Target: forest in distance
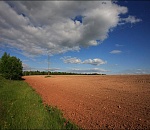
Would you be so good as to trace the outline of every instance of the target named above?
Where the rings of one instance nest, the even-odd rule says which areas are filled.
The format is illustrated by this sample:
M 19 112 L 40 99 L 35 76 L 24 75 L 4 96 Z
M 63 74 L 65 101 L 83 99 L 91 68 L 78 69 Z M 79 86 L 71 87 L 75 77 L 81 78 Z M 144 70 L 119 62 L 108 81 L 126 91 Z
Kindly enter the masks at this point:
M 23 71 L 23 76 L 34 75 L 106 75 L 106 74 L 92 73 L 79 73 L 65 72 L 50 72 L 44 71 L 40 71 L 36 70 L 38 71 Z

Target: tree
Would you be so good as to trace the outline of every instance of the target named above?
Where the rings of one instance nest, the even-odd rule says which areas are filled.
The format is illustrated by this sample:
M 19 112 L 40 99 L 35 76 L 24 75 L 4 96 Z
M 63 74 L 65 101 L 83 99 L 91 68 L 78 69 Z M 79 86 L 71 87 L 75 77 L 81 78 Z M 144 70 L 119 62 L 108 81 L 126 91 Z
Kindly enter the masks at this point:
M 0 63 L 0 72 L 4 78 L 5 77 L 7 79 L 21 79 L 22 73 L 22 68 L 23 70 L 22 63 L 23 62 L 19 61 L 21 60 L 13 56 L 12 57 L 8 54 L 5 52 L 1 58 Z

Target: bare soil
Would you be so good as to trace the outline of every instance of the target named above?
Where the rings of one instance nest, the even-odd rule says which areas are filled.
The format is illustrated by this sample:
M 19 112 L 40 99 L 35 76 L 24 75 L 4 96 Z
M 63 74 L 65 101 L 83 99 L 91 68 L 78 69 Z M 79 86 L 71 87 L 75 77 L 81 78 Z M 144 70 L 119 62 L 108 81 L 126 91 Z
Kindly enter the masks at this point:
M 53 106 L 57 106 L 59 109 L 63 111 L 64 117 L 70 120 L 75 123 L 82 128 L 87 129 L 107 129 L 105 128 L 112 129 L 150 129 L 150 75 L 121 75 L 107 76 L 109 75 L 103 76 L 53 76 L 46 78 L 43 76 L 25 76 L 25 81 L 29 83 L 41 96 L 44 102 L 48 104 Z

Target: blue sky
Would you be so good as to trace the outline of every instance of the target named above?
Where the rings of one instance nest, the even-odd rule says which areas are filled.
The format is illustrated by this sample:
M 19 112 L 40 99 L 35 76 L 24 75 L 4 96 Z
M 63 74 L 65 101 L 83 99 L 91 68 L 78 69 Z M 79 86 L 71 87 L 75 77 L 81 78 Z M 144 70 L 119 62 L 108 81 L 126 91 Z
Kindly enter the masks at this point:
M 149 37 L 150 33 L 150 13 L 150 1 L 129 1 L 117 2 L 105 1 L 105 3 L 101 1 L 88 2 L 72 1 L 71 2 L 59 1 L 32 2 L 16 1 L 6 2 L 0 1 L 0 57 L 6 52 L 21 59 L 25 70 L 41 70 L 39 71 L 47 70 L 48 66 L 48 53 L 50 56 L 50 71 L 61 71 L 83 73 L 95 73 L 118 74 L 150 74 L 150 41 Z

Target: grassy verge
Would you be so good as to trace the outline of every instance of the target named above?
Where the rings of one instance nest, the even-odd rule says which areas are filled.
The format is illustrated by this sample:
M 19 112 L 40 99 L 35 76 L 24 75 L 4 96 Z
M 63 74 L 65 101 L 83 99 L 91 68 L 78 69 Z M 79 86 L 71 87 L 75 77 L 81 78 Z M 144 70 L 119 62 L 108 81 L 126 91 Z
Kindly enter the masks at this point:
M 6 80 L 0 76 L 0 129 L 78 129 L 78 127 L 65 120 L 62 116 L 62 113 L 56 108 L 55 108 L 48 106 L 44 106 L 40 97 L 28 84 L 23 81 L 14 81 Z

